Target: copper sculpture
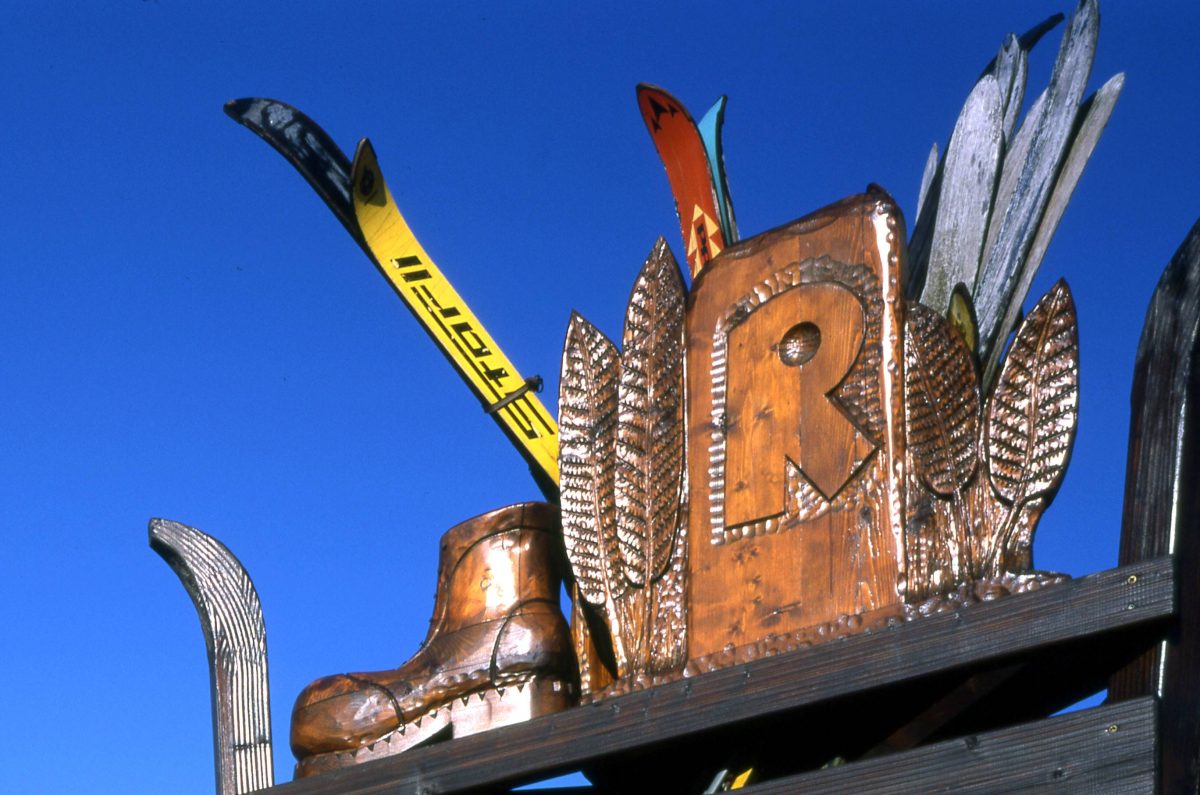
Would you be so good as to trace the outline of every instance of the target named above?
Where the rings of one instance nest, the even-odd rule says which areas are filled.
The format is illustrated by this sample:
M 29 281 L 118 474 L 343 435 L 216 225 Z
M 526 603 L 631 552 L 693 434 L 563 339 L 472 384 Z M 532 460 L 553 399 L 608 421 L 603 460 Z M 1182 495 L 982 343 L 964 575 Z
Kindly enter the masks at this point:
M 941 161 L 935 146 L 925 171 L 912 239 L 892 197 L 877 187 L 745 241 L 721 238 L 713 211 L 681 219 L 694 281 L 690 291 L 666 242 L 658 239 L 634 281 L 619 347 L 579 314 L 572 314 L 564 346 L 560 386 L 561 513 L 544 502 L 510 506 L 461 523 L 443 536 L 434 618 L 420 651 L 395 670 L 324 677 L 309 685 L 295 701 L 291 737 L 299 777 L 390 756 L 438 738 L 465 736 L 566 708 L 580 692 L 597 699 L 917 618 L 1067 579 L 1033 570 L 1032 539 L 1039 520 L 1062 480 L 1073 444 L 1078 408 L 1078 330 L 1070 289 L 1059 281 L 1018 325 L 1021 304 L 1055 226 L 1121 90 L 1122 75 L 1083 101 L 1099 21 L 1093 0 L 1083 0 L 1063 41 L 1049 86 L 1018 128 L 1029 50 L 1061 17 L 1008 40 L 972 90 Z M 572 598 L 570 631 L 556 606 L 564 580 Z M 929 709 L 974 697 L 971 681 Z M 909 723 L 883 742 L 899 748 L 916 730 Z M 332 193 L 313 182 L 345 224 Z M 689 186 L 706 203 L 711 188 Z M 992 671 L 991 687 L 1011 673 Z
M 778 229 L 733 245 L 707 265 L 687 297 L 670 251 L 660 240 L 641 270 L 630 300 L 621 350 L 580 315 L 572 315 L 564 350 L 560 398 L 563 531 L 576 583 L 573 630 L 585 693 L 602 696 L 912 618 L 963 603 L 1060 581 L 1062 576 L 1033 572 L 1030 551 L 1035 525 L 1062 479 L 1073 440 L 1078 396 L 1077 324 L 1069 289 L 1060 281 L 1022 322 L 992 391 L 981 389 L 970 293 L 953 290 L 949 317 L 903 296 L 904 220 L 886 192 L 873 188 Z M 686 351 L 686 412 L 681 412 L 682 351 Z M 686 447 L 686 472 L 678 466 Z
M 317 679 L 300 694 L 293 709 L 291 745 L 299 761 L 295 772 L 300 777 L 397 753 L 436 737 L 448 735 L 459 737 L 562 709 L 575 701 L 575 667 L 568 628 L 557 606 L 563 565 L 558 537 L 558 511 L 546 503 L 524 503 L 492 511 L 457 525 L 443 535 L 434 614 L 427 637 L 418 652 L 398 669 L 380 672 L 344 674 Z
M 638 274 L 626 313 L 622 352 L 581 316 L 573 314 L 567 334 L 560 385 L 561 489 L 564 539 L 582 601 L 575 626 L 576 651 L 581 661 L 583 687 L 588 691 L 601 687 L 611 676 L 624 677 L 673 671 L 684 663 L 684 607 L 680 500 L 683 478 L 683 328 L 685 291 L 680 270 L 664 240 L 660 238 Z M 589 648 L 588 612 L 603 618 L 609 636 L 600 642 L 613 650 L 607 664 L 599 649 Z

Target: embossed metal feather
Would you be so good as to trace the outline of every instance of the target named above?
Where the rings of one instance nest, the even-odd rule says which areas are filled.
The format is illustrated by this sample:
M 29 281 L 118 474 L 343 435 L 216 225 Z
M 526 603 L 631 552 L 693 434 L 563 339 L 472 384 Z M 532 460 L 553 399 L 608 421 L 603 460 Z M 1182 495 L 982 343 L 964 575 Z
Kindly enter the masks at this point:
M 615 484 L 618 540 L 627 578 L 637 585 L 648 584 L 667 568 L 677 523 L 683 467 L 683 335 L 685 288 L 680 270 L 666 242 L 660 237 L 639 272 L 628 305 L 624 327 L 618 395 L 619 417 L 617 428 Z
M 940 495 L 949 496 L 961 490 L 973 475 L 978 460 L 976 443 L 980 409 L 977 375 L 972 356 L 963 340 L 946 319 L 927 307 L 919 304 L 908 304 L 905 326 L 905 389 L 907 438 L 917 474 L 928 487 Z
M 578 313 L 572 313 L 565 341 L 561 370 L 559 404 L 560 448 L 559 456 L 562 524 L 566 550 L 581 592 L 588 603 L 604 605 L 624 591 L 628 584 L 621 574 L 615 527 L 613 450 L 617 415 L 618 353 L 614 344 Z
M 989 402 L 986 431 L 986 448 L 990 480 L 995 492 L 1003 499 L 1016 506 L 1030 499 L 1050 492 L 1057 487 L 1065 470 L 1073 442 L 1077 419 L 1078 393 L 1078 335 L 1075 309 L 1069 289 L 1061 279 L 1039 302 L 1025 319 L 1004 362 L 994 394 Z

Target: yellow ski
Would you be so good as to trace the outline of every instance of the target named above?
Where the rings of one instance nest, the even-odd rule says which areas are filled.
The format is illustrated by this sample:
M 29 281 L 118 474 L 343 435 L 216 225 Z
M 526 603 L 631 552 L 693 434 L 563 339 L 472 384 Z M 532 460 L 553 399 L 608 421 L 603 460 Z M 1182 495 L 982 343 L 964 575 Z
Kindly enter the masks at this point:
M 544 492 L 556 495 L 559 481 L 557 423 L 535 394 L 541 379 L 523 379 L 422 247 L 400 213 L 386 185 L 370 142 L 364 138 L 359 144 L 352 164 L 352 188 L 353 212 L 364 243 L 378 268 L 459 372 L 525 458 Z

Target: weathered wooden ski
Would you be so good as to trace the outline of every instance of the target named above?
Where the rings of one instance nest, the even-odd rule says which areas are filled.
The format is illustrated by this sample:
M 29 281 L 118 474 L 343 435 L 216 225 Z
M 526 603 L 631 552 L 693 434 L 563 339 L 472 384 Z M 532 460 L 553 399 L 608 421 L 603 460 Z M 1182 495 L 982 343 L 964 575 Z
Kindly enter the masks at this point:
M 153 518 L 149 524 L 149 545 L 164 558 L 179 577 L 197 609 L 205 640 L 209 665 L 212 705 L 217 795 L 237 795 L 273 786 L 273 768 L 269 700 L 266 634 L 260 602 L 252 581 L 236 557 L 218 540 L 198 530 L 174 521 Z
M 228 101 L 223 108 L 227 115 L 253 132 L 269 144 L 296 168 L 356 241 L 362 244 L 361 235 L 354 220 L 350 195 L 350 161 L 324 130 L 298 109 L 276 100 L 261 98 L 245 98 Z

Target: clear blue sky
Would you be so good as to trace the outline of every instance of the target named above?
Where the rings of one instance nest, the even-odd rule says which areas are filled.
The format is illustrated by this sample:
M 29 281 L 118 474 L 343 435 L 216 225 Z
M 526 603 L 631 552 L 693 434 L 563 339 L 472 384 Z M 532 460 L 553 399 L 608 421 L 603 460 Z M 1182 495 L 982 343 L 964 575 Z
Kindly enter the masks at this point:
M 1004 37 L 1068 7 L 1060 3 L 854 3 L 814 9 L 775 1 L 734 13 L 723 4 L 559 3 L 517 17 L 498 4 L 122 2 L 9 6 L 0 41 L 0 527 L 0 626 L 4 630 L 0 792 L 212 792 L 208 678 L 198 620 L 177 578 L 146 544 L 146 520 L 157 515 L 190 523 L 224 540 L 255 578 L 267 618 L 278 779 L 289 779 L 288 712 L 298 690 L 319 674 L 397 666 L 417 648 L 432 608 L 438 535 L 460 519 L 538 494 L 522 463 L 352 241 L 290 166 L 220 111 L 227 98 L 271 95 L 304 109 L 350 152 L 359 136 L 371 136 L 397 202 L 427 249 L 525 374 L 542 374 L 553 406 L 563 333 L 572 307 L 617 338 L 632 277 L 659 234 L 682 256 L 668 182 L 635 107 L 636 82 L 663 84 L 699 115 L 721 92 L 730 95 L 725 134 L 730 186 L 744 237 L 780 224 L 879 182 L 911 215 L 928 146 L 946 141 L 961 103 Z M 1125 70 L 1125 92 L 1044 262 L 1034 297 L 1063 275 L 1074 289 L 1081 324 L 1082 402 L 1074 462 L 1037 538 L 1036 564 L 1078 575 L 1115 565 L 1134 349 L 1156 277 L 1200 212 L 1198 4 L 1107 1 L 1091 88 Z M 1029 99 L 1045 84 L 1062 28 L 1034 51 Z

